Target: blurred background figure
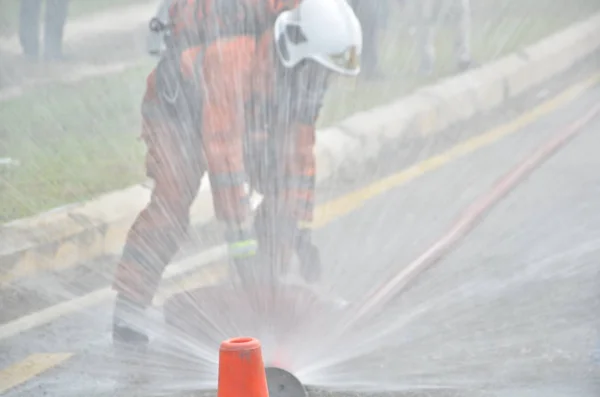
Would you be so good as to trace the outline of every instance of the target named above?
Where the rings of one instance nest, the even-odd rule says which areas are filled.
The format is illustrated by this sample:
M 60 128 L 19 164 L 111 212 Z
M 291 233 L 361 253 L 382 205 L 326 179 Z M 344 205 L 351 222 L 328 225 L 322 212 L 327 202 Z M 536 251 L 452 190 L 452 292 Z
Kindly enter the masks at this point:
M 361 73 L 365 78 L 372 79 L 384 76 L 379 66 L 380 43 L 381 33 L 385 31 L 389 12 L 389 0 L 350 0 L 350 3 L 354 10 L 362 26 L 363 32 L 363 52 L 361 62 Z
M 150 26 L 149 27 L 150 31 L 147 37 L 147 50 L 150 55 L 156 56 L 160 56 L 165 47 L 164 38 L 165 40 L 165 31 L 160 29 L 165 25 L 168 25 L 169 13 L 169 8 L 174 0 L 159 0 L 157 10 L 150 22 Z
M 457 65 L 461 72 L 473 66 L 471 50 L 471 13 L 470 0 L 408 0 L 413 10 L 415 16 L 417 41 L 420 53 L 420 71 L 427 76 L 433 73 L 436 59 L 436 53 L 435 42 L 437 29 L 446 22 L 450 21 L 455 29 L 455 54 Z
M 44 33 L 43 39 L 44 47 L 43 58 L 47 60 L 64 60 L 64 56 L 62 48 L 64 26 L 67 18 L 69 0 L 45 0 Z M 40 33 L 42 0 L 21 0 L 20 6 L 19 33 L 19 37 L 24 54 L 28 59 L 37 60 L 40 56 Z

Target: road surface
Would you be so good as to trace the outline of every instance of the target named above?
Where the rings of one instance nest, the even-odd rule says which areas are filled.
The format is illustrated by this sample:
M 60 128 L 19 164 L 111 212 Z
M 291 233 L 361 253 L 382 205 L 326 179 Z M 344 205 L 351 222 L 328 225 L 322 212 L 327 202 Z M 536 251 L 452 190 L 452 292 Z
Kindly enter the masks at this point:
M 599 342 L 600 308 L 599 280 L 600 264 L 600 117 L 586 125 L 584 131 L 511 193 L 447 256 L 415 282 L 407 292 L 346 332 L 348 342 L 341 349 L 311 350 L 310 345 L 320 346 L 314 334 L 297 362 L 299 374 L 307 384 L 353 390 L 375 388 L 398 391 L 398 395 L 465 396 L 599 396 L 600 367 L 591 357 Z M 328 207 L 322 207 L 315 236 L 328 269 L 324 277 L 324 285 L 350 302 L 359 302 L 370 289 L 388 279 L 442 236 L 459 214 L 509 170 L 600 101 L 600 84 L 586 76 L 586 89 L 572 90 L 501 123 L 471 126 L 474 134 L 459 142 L 443 143 L 438 139 L 388 153 L 381 160 L 386 166 L 367 170 L 356 178 L 358 182 L 332 187 L 326 196 L 332 200 Z M 22 324 L 21 332 L 0 339 L 0 394 L 8 396 L 114 396 L 115 379 L 126 372 L 113 355 L 109 335 L 112 306 L 106 301 L 79 311 L 72 310 L 35 328 Z M 157 333 L 151 362 L 141 370 L 152 389 L 130 395 L 165 395 L 214 384 L 217 350 L 204 350 L 183 338 L 171 343 Z M 158 309 L 151 315 L 158 333 L 163 332 Z M 201 359 L 185 362 L 185 352 L 198 355 Z

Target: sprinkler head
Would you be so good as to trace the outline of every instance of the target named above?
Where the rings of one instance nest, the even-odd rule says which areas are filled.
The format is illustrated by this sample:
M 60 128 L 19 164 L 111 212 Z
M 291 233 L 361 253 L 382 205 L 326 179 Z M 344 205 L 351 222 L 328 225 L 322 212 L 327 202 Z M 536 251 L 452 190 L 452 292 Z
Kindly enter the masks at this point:
M 275 367 L 266 367 L 265 370 L 266 374 L 269 397 L 307 397 L 308 395 L 307 391 L 298 378 L 288 371 Z

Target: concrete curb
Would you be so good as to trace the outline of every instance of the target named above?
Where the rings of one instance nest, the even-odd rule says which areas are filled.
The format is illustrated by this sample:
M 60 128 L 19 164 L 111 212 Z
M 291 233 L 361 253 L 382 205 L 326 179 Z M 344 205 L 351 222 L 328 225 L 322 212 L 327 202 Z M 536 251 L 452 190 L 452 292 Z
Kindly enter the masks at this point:
M 600 13 L 544 39 L 519 53 L 513 54 L 475 70 L 447 79 L 387 105 L 353 115 L 334 127 L 319 131 L 319 139 L 316 150 L 319 181 L 343 176 L 368 162 L 374 161 L 384 147 L 397 140 L 437 133 L 458 122 L 467 120 L 482 112 L 488 111 L 565 71 L 600 48 Z M 118 254 L 122 247 L 127 231 L 137 214 L 147 203 L 150 191 L 147 186 L 140 185 L 110 193 L 90 201 L 61 208 L 29 218 L 14 221 L 0 226 L 0 285 L 31 276 L 41 271 L 54 271 L 74 266 L 105 255 Z M 212 200 L 206 179 L 191 212 L 194 226 L 206 225 L 213 220 Z

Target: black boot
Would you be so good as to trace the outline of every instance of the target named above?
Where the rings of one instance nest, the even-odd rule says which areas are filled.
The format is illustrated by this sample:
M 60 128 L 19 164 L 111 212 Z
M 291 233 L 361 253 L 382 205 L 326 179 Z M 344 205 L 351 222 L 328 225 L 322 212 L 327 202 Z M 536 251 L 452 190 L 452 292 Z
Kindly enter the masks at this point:
M 316 283 L 320 280 L 322 273 L 322 264 L 319 250 L 311 241 L 309 237 L 305 239 L 301 238 L 297 240 L 296 246 L 296 250 L 300 264 L 300 273 L 306 282 L 310 284 Z
M 116 299 L 113 320 L 113 344 L 119 346 L 140 347 L 144 347 L 149 343 L 149 338 L 141 328 L 136 324 L 144 318 L 145 307 L 131 300 L 120 294 L 118 294 Z

